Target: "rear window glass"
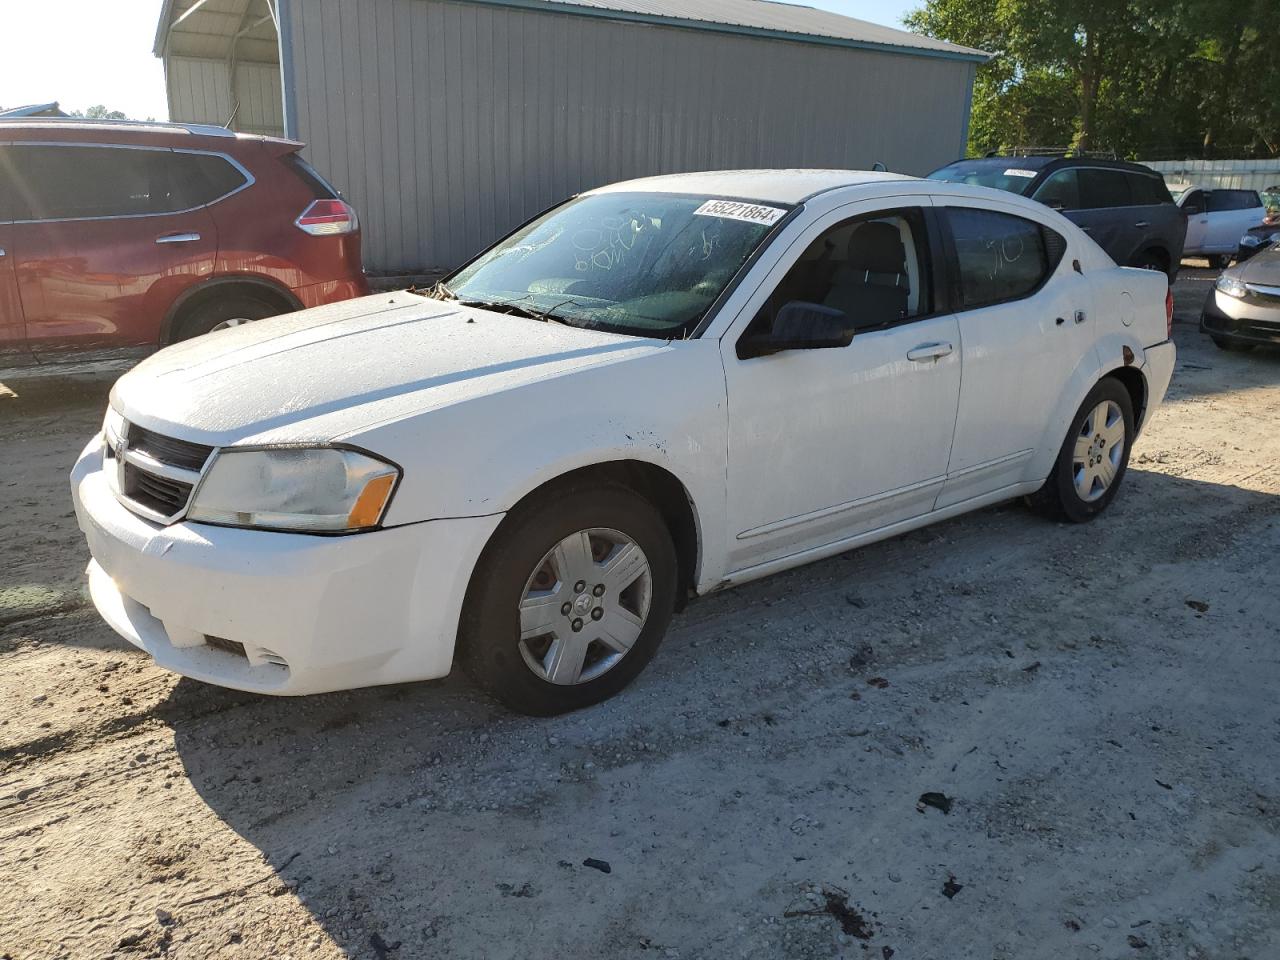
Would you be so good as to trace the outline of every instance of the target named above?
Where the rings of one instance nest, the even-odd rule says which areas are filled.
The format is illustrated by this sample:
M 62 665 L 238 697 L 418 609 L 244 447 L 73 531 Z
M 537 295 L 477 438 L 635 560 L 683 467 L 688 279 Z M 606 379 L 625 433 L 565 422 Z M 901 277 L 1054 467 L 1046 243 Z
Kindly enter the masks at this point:
M 947 207 L 946 214 L 954 241 L 960 278 L 963 309 L 971 309 L 1017 299 L 1029 295 L 1039 287 L 1061 260 L 1066 247 L 1063 238 L 1035 222 L 1010 214 L 971 208 Z M 1053 243 L 1047 243 L 1047 234 L 1052 234 Z
M 1132 196 L 1129 183 L 1130 177 L 1121 171 L 1092 168 L 1083 168 L 1078 171 L 1081 197 L 1081 208 L 1086 209 L 1097 209 L 1132 205 L 1135 201 Z
M 1251 209 L 1262 206 L 1260 198 L 1255 191 L 1243 190 L 1219 189 L 1210 191 L 1207 195 L 1208 212 L 1216 212 Z
M 244 175 L 224 159 L 210 155 L 181 153 L 161 149 L 15 144 L 7 148 L 14 218 L 34 220 L 87 219 L 172 213 L 209 203 L 246 183 Z
M 929 174 L 929 179 L 994 188 L 1026 196 L 1043 162 L 1030 158 L 985 158 L 980 160 L 962 161 L 951 164 Z

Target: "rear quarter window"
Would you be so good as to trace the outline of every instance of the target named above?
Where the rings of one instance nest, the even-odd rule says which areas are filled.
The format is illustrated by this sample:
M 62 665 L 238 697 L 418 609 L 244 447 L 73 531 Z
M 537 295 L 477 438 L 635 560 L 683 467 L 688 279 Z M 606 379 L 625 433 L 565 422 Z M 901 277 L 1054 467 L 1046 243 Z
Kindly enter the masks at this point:
M 305 160 L 296 154 L 288 154 L 282 160 L 286 167 L 307 186 L 315 199 L 337 199 L 341 197 L 340 192 L 335 188 Z
M 962 309 L 972 309 L 1024 298 L 1039 289 L 1061 262 L 1066 250 L 1066 240 L 1060 234 L 1034 221 L 1001 212 L 973 208 L 947 207 L 946 216 L 954 244 Z

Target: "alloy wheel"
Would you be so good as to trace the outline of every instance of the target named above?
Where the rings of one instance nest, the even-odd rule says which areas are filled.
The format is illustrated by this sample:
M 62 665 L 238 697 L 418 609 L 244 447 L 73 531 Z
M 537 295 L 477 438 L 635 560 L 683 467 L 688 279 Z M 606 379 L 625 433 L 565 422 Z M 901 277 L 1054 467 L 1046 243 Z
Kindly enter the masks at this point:
M 1124 416 L 1118 404 L 1110 399 L 1097 404 L 1085 418 L 1075 443 L 1073 455 L 1073 482 L 1077 494 L 1084 502 L 1093 502 L 1102 497 L 1113 483 L 1121 465 L 1125 449 L 1126 435 Z
M 556 685 L 573 685 L 593 681 L 618 664 L 637 642 L 648 617 L 652 600 L 653 580 L 649 562 L 639 544 L 619 531 L 607 528 L 591 528 L 568 535 L 545 554 L 527 581 L 519 605 L 520 636 L 518 645 L 526 666 L 538 677 Z

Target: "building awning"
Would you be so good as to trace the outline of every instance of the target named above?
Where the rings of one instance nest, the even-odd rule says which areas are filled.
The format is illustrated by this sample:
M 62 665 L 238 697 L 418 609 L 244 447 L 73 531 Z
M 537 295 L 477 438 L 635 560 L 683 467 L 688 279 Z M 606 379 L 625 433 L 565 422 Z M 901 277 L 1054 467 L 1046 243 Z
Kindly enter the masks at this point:
M 234 57 L 239 61 L 272 63 L 279 62 L 276 0 L 164 0 L 153 48 L 156 57 L 169 56 L 224 60 Z

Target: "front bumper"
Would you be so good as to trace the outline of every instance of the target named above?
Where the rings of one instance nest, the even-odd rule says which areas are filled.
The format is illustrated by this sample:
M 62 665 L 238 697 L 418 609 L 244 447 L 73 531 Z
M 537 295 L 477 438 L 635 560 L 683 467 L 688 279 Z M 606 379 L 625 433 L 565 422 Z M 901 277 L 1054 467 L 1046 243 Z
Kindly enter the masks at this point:
M 1268 298 L 1273 303 L 1261 302 L 1264 298 L 1251 296 L 1247 298 L 1233 298 L 1214 290 L 1208 294 L 1202 312 L 1200 327 L 1202 331 L 1214 337 L 1247 343 L 1280 345 L 1280 299 Z
M 461 608 L 472 568 L 502 516 L 431 521 L 352 536 L 328 537 L 225 528 L 183 522 L 163 527 L 136 516 L 119 503 L 106 485 L 100 437 L 84 449 L 70 476 L 76 514 L 92 555 L 88 570 L 91 598 L 108 625 L 169 670 L 214 684 L 266 694 L 294 695 L 443 677 L 450 671 Z

